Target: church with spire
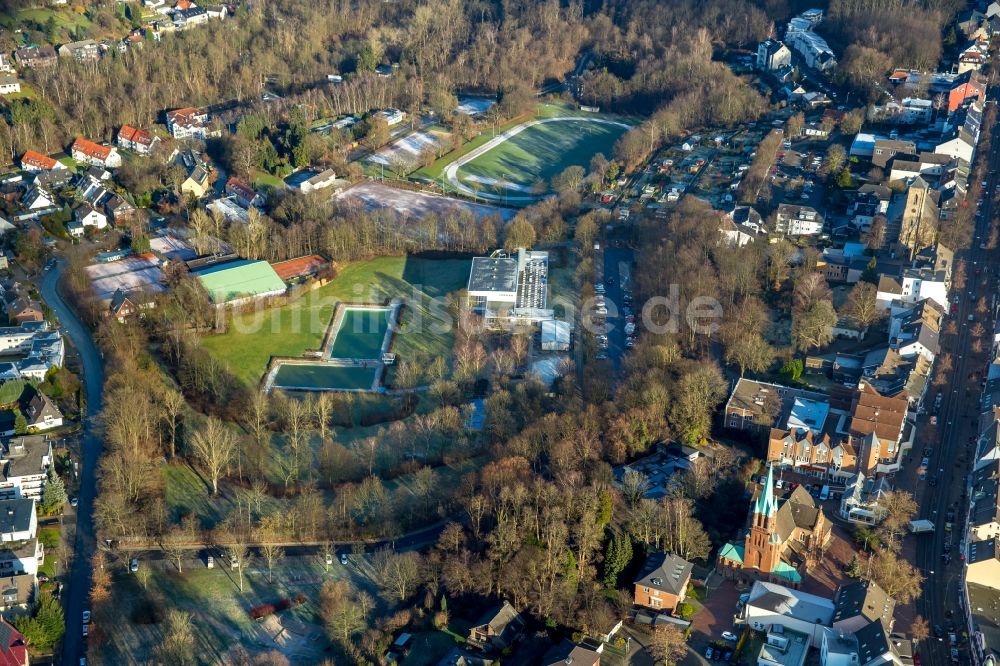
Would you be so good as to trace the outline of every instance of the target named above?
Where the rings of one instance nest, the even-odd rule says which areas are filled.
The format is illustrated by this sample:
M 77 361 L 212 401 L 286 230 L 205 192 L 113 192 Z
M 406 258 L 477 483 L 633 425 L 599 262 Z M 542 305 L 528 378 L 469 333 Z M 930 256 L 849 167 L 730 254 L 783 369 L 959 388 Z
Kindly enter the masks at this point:
M 829 542 L 831 535 L 831 525 L 814 499 L 801 485 L 784 498 L 776 497 L 772 466 L 768 466 L 767 477 L 752 503 L 749 526 L 744 540 L 728 543 L 720 550 L 718 570 L 729 578 L 747 581 L 760 580 L 796 587 L 801 583 L 803 572 L 813 565 L 817 556 Z

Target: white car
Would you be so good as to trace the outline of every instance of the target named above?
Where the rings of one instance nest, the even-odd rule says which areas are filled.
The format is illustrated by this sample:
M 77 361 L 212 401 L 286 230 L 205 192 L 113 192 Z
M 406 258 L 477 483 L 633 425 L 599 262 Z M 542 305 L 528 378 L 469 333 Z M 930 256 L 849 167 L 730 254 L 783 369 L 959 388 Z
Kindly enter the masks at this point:
M 721 634 L 723 639 L 729 641 L 736 641 L 738 637 L 733 632 L 725 631 Z

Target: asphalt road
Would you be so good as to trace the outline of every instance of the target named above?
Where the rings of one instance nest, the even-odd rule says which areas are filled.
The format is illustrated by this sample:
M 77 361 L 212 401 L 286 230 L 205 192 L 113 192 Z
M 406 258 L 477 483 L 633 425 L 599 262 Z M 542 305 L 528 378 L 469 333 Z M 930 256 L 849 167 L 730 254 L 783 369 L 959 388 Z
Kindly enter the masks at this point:
M 951 350 L 954 360 L 952 380 L 944 390 L 939 418 L 940 439 L 932 454 L 929 474 L 939 474 L 939 483 L 934 487 L 926 487 L 921 505 L 920 518 L 934 521 L 939 529 L 917 543 L 916 564 L 926 578 L 917 609 L 932 625 L 945 626 L 949 620 L 948 613 L 954 613 L 954 619 L 960 627 L 959 586 L 961 582 L 961 563 L 955 550 L 950 565 L 942 559 L 945 543 L 953 539 L 943 528 L 948 507 L 963 494 L 966 473 L 973 454 L 967 439 L 978 432 L 971 419 L 979 414 L 978 404 L 979 390 L 977 382 L 969 379 L 969 373 L 982 370 L 982 363 L 970 354 L 972 322 L 968 321 L 969 314 L 975 314 L 975 302 L 981 293 L 991 294 L 981 286 L 982 277 L 975 270 L 989 267 L 988 284 L 992 285 L 996 275 L 995 262 L 990 260 L 991 251 L 980 249 L 980 243 L 987 237 L 990 220 L 999 212 L 991 197 L 1000 179 L 1000 140 L 994 140 L 989 154 L 981 216 L 977 217 L 975 236 L 969 250 L 956 253 L 956 260 L 965 258 L 967 266 L 967 284 L 963 293 L 953 290 L 961 298 L 957 315 L 958 335 Z M 948 643 L 932 638 L 924 643 L 921 650 L 924 664 L 943 665 L 950 662 Z M 985 316 L 975 315 L 989 331 L 993 323 Z M 955 514 L 960 517 L 965 514 L 957 505 Z M 964 454 L 965 464 L 955 464 Z
M 80 657 L 86 653 L 81 630 L 82 614 L 87 602 L 91 580 L 91 562 L 95 549 L 93 509 L 96 492 L 96 473 L 103 442 L 94 432 L 95 417 L 102 409 L 104 374 L 102 358 L 85 327 L 61 298 L 56 287 L 65 265 L 61 261 L 44 275 L 41 285 L 42 297 L 58 318 L 65 333 L 69 336 L 81 359 L 87 401 L 86 420 L 81 440 L 81 457 L 79 505 L 76 510 L 77 519 L 74 558 L 65 583 L 63 597 L 67 628 L 63 644 L 62 663 L 66 666 L 78 666 Z

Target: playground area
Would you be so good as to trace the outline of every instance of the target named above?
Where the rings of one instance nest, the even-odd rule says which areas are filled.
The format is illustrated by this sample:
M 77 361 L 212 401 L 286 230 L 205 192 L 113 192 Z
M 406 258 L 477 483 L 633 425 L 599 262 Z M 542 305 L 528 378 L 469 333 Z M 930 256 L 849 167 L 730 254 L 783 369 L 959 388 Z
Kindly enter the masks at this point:
M 321 351 L 308 353 L 305 358 L 272 357 L 264 382 L 265 393 L 277 389 L 295 391 L 380 391 L 386 366 L 384 359 L 391 345 L 403 303 L 397 297 L 387 306 L 337 304 L 323 340 Z

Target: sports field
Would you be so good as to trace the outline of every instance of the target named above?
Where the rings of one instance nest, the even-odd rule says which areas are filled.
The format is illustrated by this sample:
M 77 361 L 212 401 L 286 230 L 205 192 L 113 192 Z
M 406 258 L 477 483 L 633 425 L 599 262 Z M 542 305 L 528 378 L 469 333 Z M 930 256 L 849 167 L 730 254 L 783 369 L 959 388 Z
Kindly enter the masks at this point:
M 271 356 L 301 357 L 307 350 L 319 350 L 337 303 L 382 303 L 393 297 L 402 297 L 406 302 L 400 332 L 394 337 L 392 349 L 400 358 L 428 364 L 435 358 L 449 356 L 455 334 L 447 319 L 447 309 L 440 305 L 449 294 L 465 287 L 469 275 L 470 261 L 465 259 L 428 259 L 399 255 L 339 265 L 337 277 L 327 284 L 286 305 L 257 312 L 230 315 L 227 331 L 222 334 L 204 337 L 201 345 L 248 386 L 256 385 L 266 370 Z
M 377 359 L 381 357 L 381 350 L 388 324 L 388 309 L 383 308 L 377 309 L 345 308 L 341 324 L 335 335 L 331 351 L 331 358 Z
M 599 117 L 580 117 L 566 116 L 533 120 L 517 126 L 458 159 L 446 168 L 445 175 L 449 183 L 467 194 L 473 194 L 494 200 L 529 201 L 550 192 L 550 180 L 570 166 L 577 165 L 586 168 L 596 153 L 610 155 L 617 140 L 629 127 L 624 123 Z
M 374 377 L 375 369 L 370 367 L 350 366 L 337 366 L 326 364 L 304 364 L 300 365 L 287 363 L 280 366 L 275 377 L 274 388 L 331 388 L 363 390 L 370 390 Z

